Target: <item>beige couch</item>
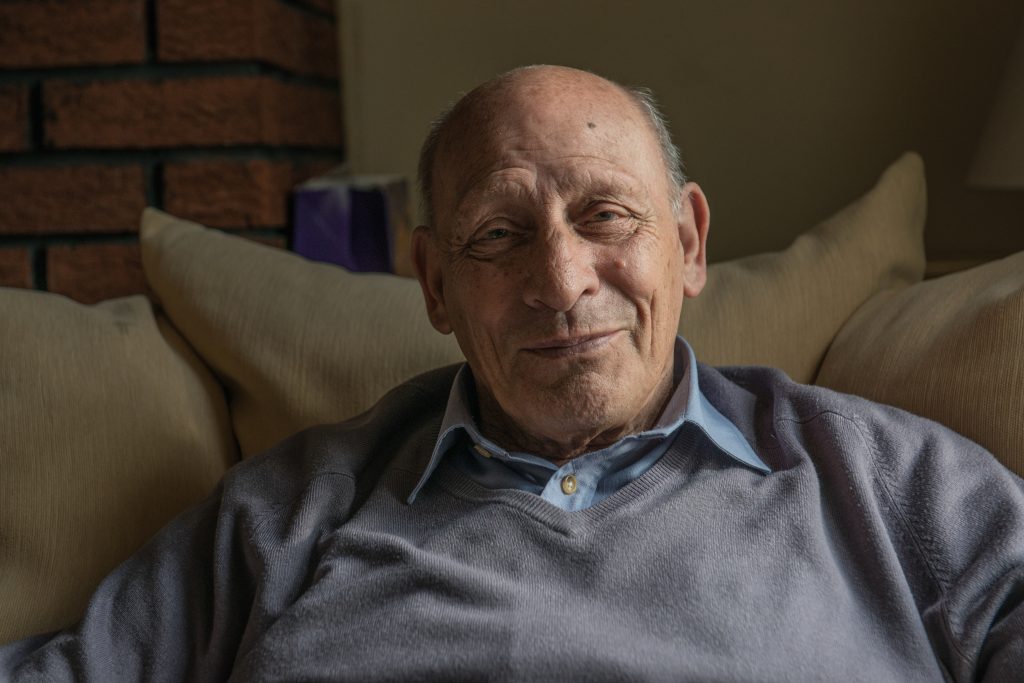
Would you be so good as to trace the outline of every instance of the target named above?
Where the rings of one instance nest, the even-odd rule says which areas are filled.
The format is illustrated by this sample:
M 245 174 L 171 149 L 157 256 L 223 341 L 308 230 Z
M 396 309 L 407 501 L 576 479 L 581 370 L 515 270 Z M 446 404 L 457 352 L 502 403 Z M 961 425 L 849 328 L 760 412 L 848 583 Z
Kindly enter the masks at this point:
M 209 494 L 226 468 L 304 426 L 348 418 L 364 410 L 389 387 L 423 370 L 462 359 L 453 339 L 436 334 L 427 322 L 415 281 L 384 275 L 357 275 L 147 209 L 141 227 L 144 270 L 156 302 L 139 295 L 84 307 L 58 295 L 20 290 L 0 290 L 0 628 L 0 641 L 73 624 L 98 580 L 180 510 Z M 787 250 L 713 265 L 705 294 L 685 304 L 680 328 L 705 363 L 780 366 L 793 377 L 891 403 L 941 421 L 978 441 L 1020 475 L 1024 469 L 1024 253 L 962 273 L 922 282 L 925 190 L 921 160 L 911 153 L 896 161 L 866 195 L 807 232 Z

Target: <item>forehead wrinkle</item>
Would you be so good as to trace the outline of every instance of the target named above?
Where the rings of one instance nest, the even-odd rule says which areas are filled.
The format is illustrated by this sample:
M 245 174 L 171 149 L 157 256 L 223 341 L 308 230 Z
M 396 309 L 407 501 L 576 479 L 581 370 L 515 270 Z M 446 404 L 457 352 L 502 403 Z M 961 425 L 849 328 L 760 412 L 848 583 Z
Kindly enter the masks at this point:
M 617 167 L 613 164 L 607 164 L 597 168 L 592 165 L 581 167 L 568 167 L 563 169 L 554 177 L 560 194 L 567 197 L 582 191 L 589 194 L 620 196 L 624 193 L 637 198 L 646 197 L 648 193 L 643 183 L 631 174 Z
M 535 83 L 527 81 L 506 84 L 473 101 L 455 116 L 439 142 L 433 170 L 436 178 L 437 198 L 448 197 L 450 225 L 457 226 L 467 220 L 463 215 L 468 204 L 484 197 L 523 196 L 522 190 L 494 185 L 484 193 L 478 192 L 477 187 L 489 175 L 510 168 L 523 168 L 534 175 L 524 184 L 533 186 L 549 200 L 555 196 L 579 198 L 581 192 L 630 198 L 651 204 L 658 189 L 629 171 L 638 169 L 621 167 L 620 158 L 631 159 L 634 146 L 649 144 L 650 130 L 635 104 L 627 97 L 630 107 L 623 108 L 617 98 L 626 97 L 619 87 L 602 81 L 581 88 L 575 83 Z M 606 95 L 602 102 L 591 102 L 597 90 Z M 595 164 L 598 172 L 588 172 L 586 167 Z M 578 144 L 578 150 L 566 149 L 570 144 Z M 588 128 L 587 121 L 596 123 L 596 129 Z
M 522 168 L 510 169 L 504 168 L 494 171 L 471 183 L 460 199 L 458 208 L 470 203 L 496 198 L 525 198 L 541 204 L 542 195 L 551 194 L 567 199 L 572 198 L 581 193 L 619 196 L 624 194 L 636 197 L 646 197 L 648 193 L 645 185 L 629 172 L 613 167 L 596 168 L 592 165 L 576 166 L 555 166 L 540 174 Z M 583 155 L 559 158 L 600 159 Z
M 467 183 L 467 187 L 461 194 L 456 205 L 457 212 L 467 205 L 493 198 L 513 196 L 518 197 L 524 196 L 531 197 L 536 195 L 536 174 L 524 168 L 503 168 L 484 174 L 480 177 Z

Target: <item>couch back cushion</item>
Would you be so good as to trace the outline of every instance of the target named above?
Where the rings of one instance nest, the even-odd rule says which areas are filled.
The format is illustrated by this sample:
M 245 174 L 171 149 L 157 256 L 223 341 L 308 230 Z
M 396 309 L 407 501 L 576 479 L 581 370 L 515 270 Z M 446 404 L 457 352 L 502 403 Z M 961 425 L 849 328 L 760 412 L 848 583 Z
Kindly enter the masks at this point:
M 259 452 L 289 434 L 312 424 L 338 421 L 362 412 L 394 385 L 426 370 L 463 359 L 454 337 L 436 334 L 427 319 L 417 282 L 384 274 L 356 274 L 191 223 L 149 208 L 144 215 L 141 231 L 143 265 L 147 280 L 176 327 L 219 376 L 227 388 L 235 431 L 244 456 Z M 681 328 L 702 361 L 720 364 L 760 363 L 780 367 L 800 381 L 811 381 L 835 333 L 856 308 L 881 289 L 908 285 L 921 279 L 924 266 L 922 236 L 926 200 L 921 158 L 909 153 L 896 161 L 866 195 L 811 231 L 783 252 L 712 265 L 705 293 L 684 305 Z
M 384 274 L 354 274 L 336 266 L 311 262 L 291 253 L 174 218 L 154 210 L 146 210 L 142 225 L 143 259 L 147 280 L 175 325 L 215 371 L 227 388 L 235 432 L 244 456 L 259 452 L 294 432 L 313 424 L 339 421 L 362 412 L 389 389 L 412 376 L 463 359 L 454 337 L 437 334 L 427 319 L 416 281 Z
M 78 619 L 94 588 L 104 576 L 179 511 L 206 496 L 237 456 L 223 390 L 188 346 L 144 296 L 135 296 L 86 307 L 56 294 L 0 288 L 0 486 L 0 642 L 69 625 Z
M 921 283 L 905 290 L 881 293 L 866 304 L 842 327 L 824 361 L 816 383 L 902 408 L 937 421 L 974 440 L 995 454 L 1005 465 L 1024 477 L 1024 251 L 1015 255 L 976 268 Z
M 867 193 L 798 238 L 785 251 L 751 256 L 711 266 L 704 294 L 684 304 L 680 328 L 701 361 L 714 365 L 763 365 L 781 368 L 797 382 L 811 383 L 836 332 L 862 303 L 878 291 L 903 288 L 922 280 L 925 266 L 923 235 L 927 204 L 923 165 L 917 154 L 907 153 L 890 166 Z

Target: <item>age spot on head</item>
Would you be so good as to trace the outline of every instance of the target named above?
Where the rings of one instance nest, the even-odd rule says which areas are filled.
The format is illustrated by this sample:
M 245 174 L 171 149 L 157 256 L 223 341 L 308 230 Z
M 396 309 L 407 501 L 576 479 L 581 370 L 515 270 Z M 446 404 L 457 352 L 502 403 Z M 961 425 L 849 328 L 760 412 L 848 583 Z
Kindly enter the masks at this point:
M 587 124 L 590 129 L 592 129 L 596 128 L 596 124 L 592 122 L 588 122 Z

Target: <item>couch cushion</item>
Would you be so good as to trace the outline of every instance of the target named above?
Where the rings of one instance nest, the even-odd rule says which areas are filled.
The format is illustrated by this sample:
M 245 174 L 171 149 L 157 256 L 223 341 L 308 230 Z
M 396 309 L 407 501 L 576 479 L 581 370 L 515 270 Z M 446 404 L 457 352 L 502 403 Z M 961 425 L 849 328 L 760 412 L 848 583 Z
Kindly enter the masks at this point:
M 868 301 L 843 327 L 826 356 L 816 383 L 902 408 L 937 421 L 969 437 L 995 454 L 1005 465 L 1024 477 L 1024 251 L 996 262 L 918 284 L 902 291 L 882 293 Z
M 55 294 L 0 288 L 0 486 L 0 642 L 69 625 L 79 617 L 89 596 L 100 580 L 180 510 L 206 496 L 237 456 L 224 395 L 214 378 L 166 320 L 155 315 L 149 300 L 139 295 L 87 307 Z
M 336 266 L 312 262 L 291 253 L 213 230 L 147 208 L 142 225 L 143 262 L 147 280 L 177 328 L 220 377 L 227 388 L 235 432 L 244 456 L 259 452 L 292 433 L 312 424 L 338 421 L 360 413 L 393 386 L 421 372 L 463 359 L 453 337 L 436 334 L 426 317 L 418 285 L 414 280 L 388 275 L 350 273 Z
M 219 232 L 150 209 L 144 214 L 141 231 L 143 263 L 148 283 L 178 328 L 228 387 L 233 422 L 242 451 L 247 455 L 263 450 L 285 436 L 311 424 L 337 421 L 364 411 L 389 388 L 420 372 L 463 359 L 453 337 L 438 335 L 428 322 L 416 281 L 380 274 L 355 274 Z M 758 363 L 779 366 L 801 381 L 810 381 L 836 331 L 856 308 L 878 290 L 919 281 L 924 267 L 922 238 L 925 197 L 922 165 L 918 156 L 909 153 L 896 162 L 865 196 L 800 239 L 783 252 L 712 265 L 706 293 L 684 305 L 682 328 L 703 361 L 721 364 Z
M 797 382 L 811 383 L 836 332 L 860 304 L 880 290 L 910 286 L 923 278 L 925 263 L 923 244 L 926 198 L 923 164 L 917 154 L 907 153 L 890 166 L 869 192 L 801 236 L 785 251 L 757 255 L 717 264 L 710 269 L 706 293 L 684 304 L 680 327 L 702 361 L 711 364 L 769 365 L 783 369 Z M 712 226 L 710 251 L 714 250 Z

